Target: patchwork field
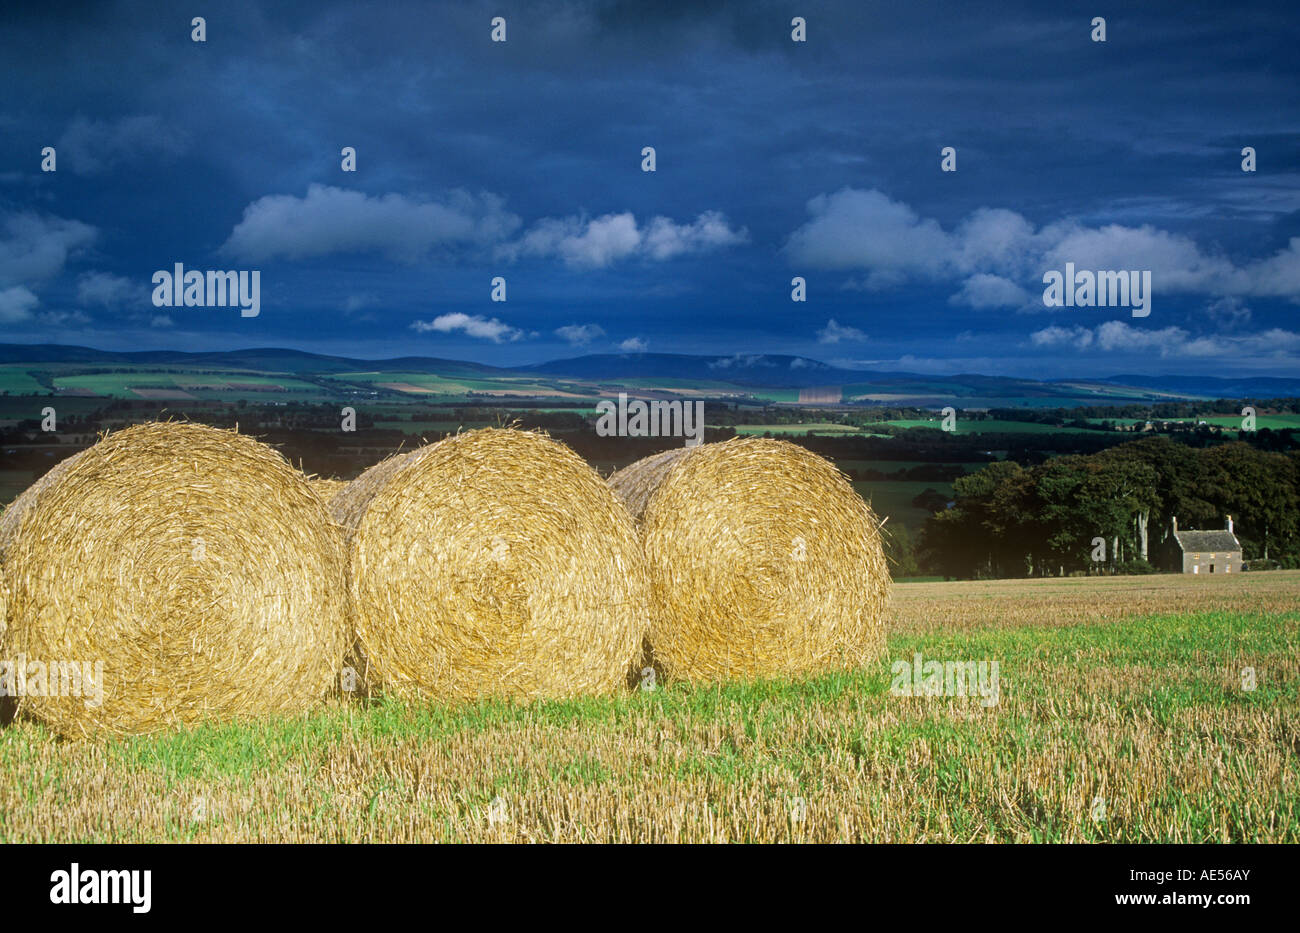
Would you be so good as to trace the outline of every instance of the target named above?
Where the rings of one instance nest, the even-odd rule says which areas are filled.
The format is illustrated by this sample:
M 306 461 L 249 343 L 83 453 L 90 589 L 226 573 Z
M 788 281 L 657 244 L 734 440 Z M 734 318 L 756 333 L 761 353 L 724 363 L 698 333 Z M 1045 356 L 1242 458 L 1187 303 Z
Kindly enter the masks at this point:
M 822 422 L 812 422 L 808 423 L 782 424 L 735 424 L 736 433 L 743 435 L 757 435 L 770 434 L 778 436 L 789 434 L 813 434 L 828 435 L 861 434 L 860 429 L 854 426 Z
M 219 374 L 139 370 L 141 371 L 53 376 L 53 384 L 58 392 L 88 394 L 112 398 L 190 399 L 204 398 L 221 399 L 288 397 L 306 399 L 323 395 L 323 390 L 312 383 L 287 376 L 263 376 L 241 372 Z
M 1300 415 L 1292 414 L 1257 414 L 1256 419 L 1256 430 L 1263 429 L 1283 430 L 1300 428 Z M 1196 424 L 1201 422 L 1239 431 L 1243 420 L 1240 415 L 1212 415 L 1189 419 L 1165 419 L 1180 424 Z M 1119 418 L 1109 420 L 1114 424 L 1144 424 L 1147 419 Z M 1099 425 L 1107 419 L 1094 419 L 1088 421 Z
M 360 386 L 371 386 L 410 395 L 442 396 L 459 398 L 474 393 L 505 397 L 583 398 L 593 396 L 593 391 L 574 391 L 575 387 L 542 382 L 527 378 L 475 378 L 468 376 L 446 377 L 429 373 L 411 372 L 359 372 L 337 374 L 336 379 Z
M 1066 432 L 1071 433 L 1090 433 L 1088 429 L 1076 427 L 1064 427 L 1041 423 L 999 420 L 992 419 L 984 420 L 963 419 L 958 415 L 953 433 L 960 434 L 1003 433 L 1042 434 Z M 941 419 L 937 417 L 933 419 L 915 419 L 893 420 L 882 423 L 901 428 L 929 428 L 937 430 L 941 429 Z
M 1300 842 L 1300 571 L 1207 580 L 1172 577 L 904 585 L 895 589 L 887 658 L 867 669 L 796 682 L 771 681 L 711 687 L 674 684 L 609 698 L 451 707 L 338 702 L 308 718 L 212 728 L 98 744 L 58 741 L 38 725 L 20 721 L 0 731 L 0 840 L 9 841 L 908 841 Z M 890 664 L 918 654 L 927 659 L 999 662 L 997 704 L 976 698 L 891 696 Z M 1254 689 L 1245 689 L 1245 668 L 1255 671 Z

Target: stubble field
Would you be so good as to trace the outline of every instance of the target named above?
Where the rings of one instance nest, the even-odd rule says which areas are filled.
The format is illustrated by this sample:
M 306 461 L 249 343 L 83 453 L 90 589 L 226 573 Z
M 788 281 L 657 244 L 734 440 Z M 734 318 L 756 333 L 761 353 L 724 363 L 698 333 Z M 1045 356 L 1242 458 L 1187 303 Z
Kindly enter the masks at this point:
M 308 718 L 206 728 L 102 744 L 58 740 L 38 725 L 20 720 L 0 730 L 0 839 L 7 841 L 929 841 L 1300 842 L 1300 571 L 1209 578 L 1174 576 L 896 585 L 887 657 L 874 667 L 809 680 L 698 687 L 674 684 L 614 697 L 515 706 L 499 703 L 446 707 L 336 701 Z M 998 661 L 997 704 L 973 697 L 892 696 L 890 665 L 919 653 L 927 661 Z

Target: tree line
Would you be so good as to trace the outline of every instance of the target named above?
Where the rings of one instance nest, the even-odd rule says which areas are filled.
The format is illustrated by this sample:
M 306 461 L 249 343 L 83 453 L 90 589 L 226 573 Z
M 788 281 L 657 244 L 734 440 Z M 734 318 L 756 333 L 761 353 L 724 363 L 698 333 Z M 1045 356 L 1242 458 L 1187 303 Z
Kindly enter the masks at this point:
M 1246 561 L 1267 561 L 1283 567 L 1300 567 L 1300 450 L 1277 454 L 1237 441 L 1197 450 L 1157 435 L 1086 455 L 1063 455 L 1029 467 L 1003 460 L 954 481 L 954 498 L 929 517 L 921 531 L 915 557 L 921 571 L 956 578 L 1049 576 L 1101 572 L 1150 572 L 1172 546 L 1172 519 L 1177 518 L 1180 529 L 1221 529 L 1230 514 Z

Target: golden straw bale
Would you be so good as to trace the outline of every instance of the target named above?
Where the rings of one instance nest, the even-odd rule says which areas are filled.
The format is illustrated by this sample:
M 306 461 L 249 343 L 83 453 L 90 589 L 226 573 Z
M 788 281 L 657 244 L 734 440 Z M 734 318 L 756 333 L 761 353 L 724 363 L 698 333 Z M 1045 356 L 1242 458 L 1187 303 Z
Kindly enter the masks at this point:
M 638 519 L 651 576 L 654 608 L 648 638 L 656 665 L 667 675 L 696 682 L 771 676 L 799 676 L 830 669 L 859 666 L 881 657 L 884 645 L 882 614 L 891 586 L 876 516 L 833 464 L 793 443 L 763 438 L 735 438 L 724 442 L 674 450 L 646 458 L 614 474 L 608 481 Z
M 348 482 L 344 480 L 316 477 L 308 477 L 310 488 L 328 505 L 335 495 L 348 486 Z
M 145 733 L 184 724 L 306 710 L 321 700 L 334 684 L 349 637 L 343 542 L 327 511 L 303 477 L 272 448 L 235 432 L 186 423 L 151 423 L 112 433 L 61 467 L 4 517 L 11 530 L 4 558 L 10 590 L 8 653 L 47 665 L 75 663 L 86 671 L 102 661 L 102 705 L 83 695 L 55 695 L 52 674 L 42 696 L 30 685 L 20 709 L 67 736 Z
M 0 514 L 0 555 L 2 555 L 16 533 L 19 517 L 23 515 L 39 493 L 75 464 L 85 451 L 81 451 L 60 461 L 16 497 Z
M 609 692 L 622 684 L 641 644 L 648 617 L 648 580 L 633 521 L 604 481 L 569 448 L 539 433 L 493 428 L 463 433 L 388 459 L 367 471 L 334 499 L 331 511 L 348 532 L 349 574 L 358 635 L 368 667 L 367 680 L 398 696 L 462 700 L 494 696 L 527 699 Z

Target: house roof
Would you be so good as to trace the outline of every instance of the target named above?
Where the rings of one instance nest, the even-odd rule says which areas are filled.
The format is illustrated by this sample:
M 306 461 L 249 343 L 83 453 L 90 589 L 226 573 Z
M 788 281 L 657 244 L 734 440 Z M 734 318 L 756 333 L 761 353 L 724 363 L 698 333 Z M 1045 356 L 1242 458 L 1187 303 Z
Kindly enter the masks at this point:
M 1187 530 L 1176 532 L 1174 536 L 1183 551 L 1196 553 L 1205 552 L 1216 552 L 1239 551 L 1243 549 L 1234 534 L 1225 530 Z

